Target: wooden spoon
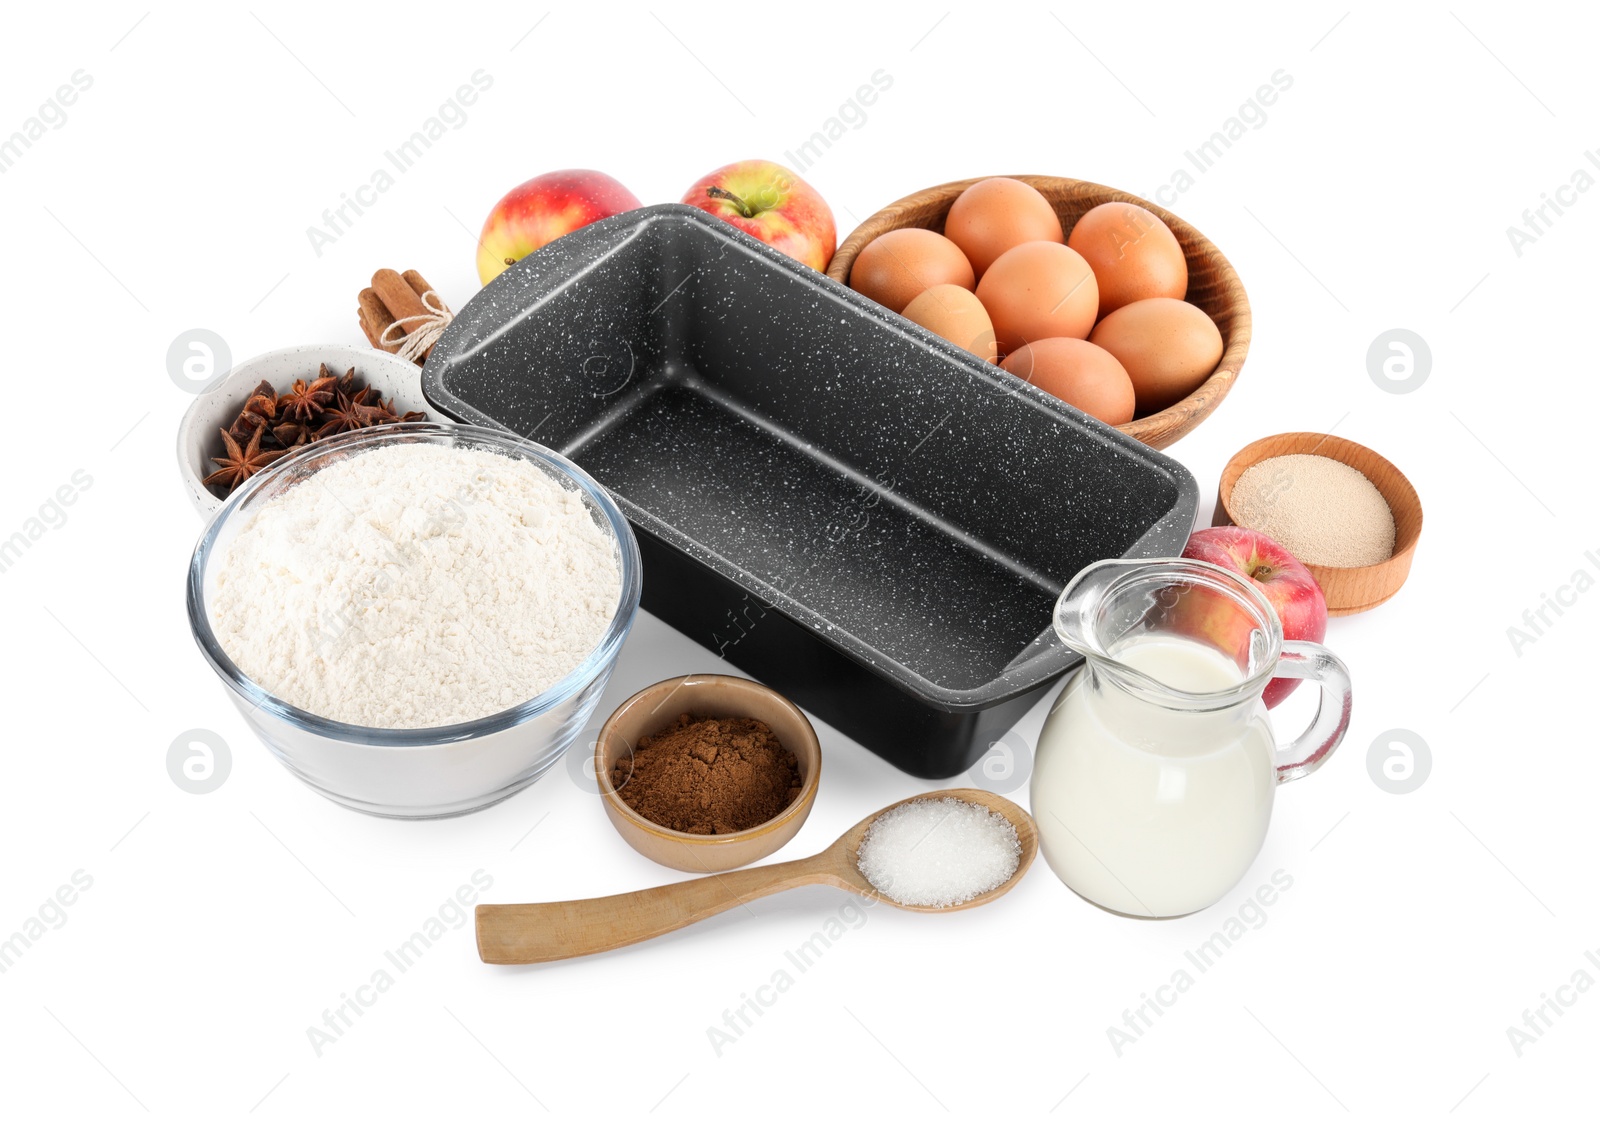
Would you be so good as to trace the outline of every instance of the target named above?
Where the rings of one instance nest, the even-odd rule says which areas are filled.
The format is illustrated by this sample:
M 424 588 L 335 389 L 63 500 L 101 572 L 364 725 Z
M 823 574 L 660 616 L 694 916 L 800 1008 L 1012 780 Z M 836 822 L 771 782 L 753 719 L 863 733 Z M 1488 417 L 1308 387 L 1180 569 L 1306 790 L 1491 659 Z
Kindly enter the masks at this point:
M 950 789 L 914 796 L 883 809 L 860 821 L 823 852 L 809 858 L 731 872 L 608 897 L 551 903 L 476 906 L 476 929 L 479 954 L 484 963 L 507 964 L 542 963 L 611 950 L 659 936 L 764 896 L 805 885 L 818 884 L 835 886 L 904 909 L 925 913 L 952 912 L 988 903 L 1010 890 L 1028 869 L 1037 852 L 1037 834 L 1031 816 L 1017 805 L 995 794 L 975 789 Z M 936 800 L 948 797 L 979 805 L 1005 817 L 1016 830 L 1021 852 L 1016 871 L 1005 883 L 956 906 L 940 907 L 902 905 L 873 887 L 858 868 L 857 850 L 869 826 L 886 811 L 917 800 Z

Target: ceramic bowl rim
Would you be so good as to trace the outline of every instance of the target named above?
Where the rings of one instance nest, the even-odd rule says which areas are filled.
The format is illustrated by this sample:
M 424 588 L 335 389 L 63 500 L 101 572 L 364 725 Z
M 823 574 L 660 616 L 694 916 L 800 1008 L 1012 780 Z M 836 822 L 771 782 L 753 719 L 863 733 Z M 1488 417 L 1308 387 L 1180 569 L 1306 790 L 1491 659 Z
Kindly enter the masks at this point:
M 239 375 L 279 359 L 299 355 L 314 356 L 335 352 L 364 355 L 364 362 L 390 367 L 398 378 L 403 369 L 408 381 L 415 376 L 417 403 L 400 403 L 404 408 L 420 410 L 431 406 L 421 391 L 421 368 L 390 353 L 370 346 L 344 343 L 292 345 L 271 349 L 234 363 L 228 370 L 218 375 L 202 390 L 196 393 L 179 420 L 174 439 L 180 474 L 196 499 L 208 499 L 207 509 L 199 513 L 207 520 L 226 503 L 226 498 L 217 496 L 202 482 L 205 474 L 195 468 L 196 419 L 199 413 Z M 203 467 L 206 460 L 203 447 L 198 459 Z

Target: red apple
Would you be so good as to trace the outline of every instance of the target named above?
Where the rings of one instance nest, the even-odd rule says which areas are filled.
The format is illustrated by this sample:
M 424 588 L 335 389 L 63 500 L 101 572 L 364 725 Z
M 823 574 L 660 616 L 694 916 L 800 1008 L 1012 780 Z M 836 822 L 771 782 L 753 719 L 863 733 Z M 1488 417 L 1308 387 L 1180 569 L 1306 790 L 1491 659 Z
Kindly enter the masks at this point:
M 1321 642 L 1326 634 L 1327 610 L 1323 592 L 1312 573 L 1285 548 L 1264 534 L 1236 526 L 1220 526 L 1196 531 L 1187 542 L 1182 555 L 1186 558 L 1212 563 L 1248 578 L 1275 609 L 1286 639 Z M 1300 684 L 1300 679 L 1275 678 L 1267 685 L 1262 698 L 1268 708 L 1276 706 Z M 1233 650 L 1224 636 L 1224 650 Z
M 508 192 L 491 210 L 480 235 L 477 267 L 481 282 L 487 284 L 516 261 L 560 237 L 600 219 L 641 207 L 633 193 L 612 177 L 598 171 L 573 169 L 546 173 L 529 180 Z
M 797 260 L 819 271 L 825 271 L 837 246 L 835 222 L 828 205 L 814 189 L 786 167 L 767 161 L 747 160 L 727 165 L 701 178 L 685 193 L 682 202 L 713 214 Z

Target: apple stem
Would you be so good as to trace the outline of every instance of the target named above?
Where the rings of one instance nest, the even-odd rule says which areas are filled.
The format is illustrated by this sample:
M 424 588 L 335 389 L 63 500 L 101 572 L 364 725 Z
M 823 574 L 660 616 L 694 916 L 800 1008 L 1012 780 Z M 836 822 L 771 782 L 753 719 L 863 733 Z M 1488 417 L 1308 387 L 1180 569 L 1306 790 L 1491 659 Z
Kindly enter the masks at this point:
M 1271 566 L 1264 564 L 1260 564 L 1251 571 L 1251 577 L 1258 581 L 1266 581 L 1272 576 L 1274 572 Z
M 756 212 L 741 197 L 717 185 L 709 185 L 706 190 L 708 197 L 720 199 L 730 202 L 743 218 L 755 218 Z

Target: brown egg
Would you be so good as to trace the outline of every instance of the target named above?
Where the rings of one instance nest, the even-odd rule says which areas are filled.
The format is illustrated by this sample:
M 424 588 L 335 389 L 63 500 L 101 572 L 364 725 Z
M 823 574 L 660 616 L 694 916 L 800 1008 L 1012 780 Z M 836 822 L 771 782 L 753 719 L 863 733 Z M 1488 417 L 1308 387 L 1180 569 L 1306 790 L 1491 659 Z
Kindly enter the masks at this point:
M 1076 222 L 1066 242 L 1089 262 L 1099 285 L 1101 317 L 1133 301 L 1160 297 L 1183 298 L 1187 292 L 1188 270 L 1182 247 L 1166 224 L 1148 209 L 1127 203 L 1109 202 L 1092 208 Z
M 997 358 L 995 332 L 988 313 L 975 295 L 966 288 L 953 284 L 944 284 L 931 287 L 914 298 L 901 313 L 912 321 L 988 362 L 995 362 Z
M 1006 354 L 1033 340 L 1055 337 L 1086 338 L 1094 324 L 1099 301 L 1097 284 L 1089 266 L 1077 252 L 1058 242 L 1034 241 L 1014 247 L 998 258 L 978 282 L 977 295 L 992 319 L 1001 352 Z
M 945 235 L 962 250 L 980 279 L 994 261 L 1011 248 L 1030 241 L 1065 242 L 1061 222 L 1049 201 L 1036 188 L 1015 179 L 997 177 L 981 181 L 965 189 L 952 205 L 945 220 Z
M 1133 302 L 1111 313 L 1096 326 L 1088 340 L 1110 352 L 1126 369 L 1135 389 L 1137 412 L 1141 417 L 1165 408 L 1196 390 L 1215 368 L 1223 352 L 1223 340 L 1216 326 L 1204 310 L 1179 299 L 1161 297 Z
M 853 264 L 849 280 L 850 286 L 870 299 L 900 313 L 915 296 L 934 285 L 953 284 L 971 291 L 976 282 L 973 268 L 956 244 L 944 236 L 923 228 L 901 228 L 881 234 L 864 247 Z
M 1034 341 L 1009 354 L 1001 365 L 1004 369 L 1090 415 L 1111 425 L 1120 425 L 1132 420 L 1135 409 L 1135 392 L 1129 375 L 1115 357 L 1100 347 L 1081 339 L 1060 337 Z

